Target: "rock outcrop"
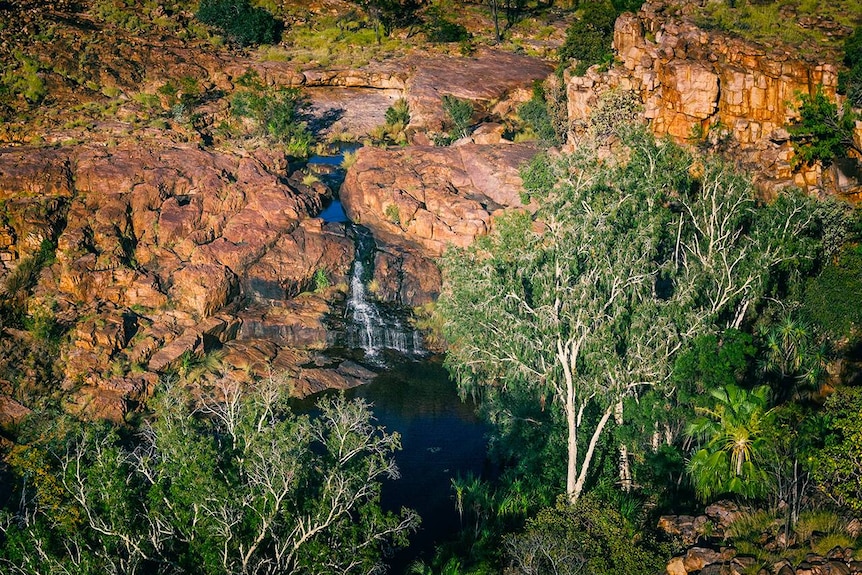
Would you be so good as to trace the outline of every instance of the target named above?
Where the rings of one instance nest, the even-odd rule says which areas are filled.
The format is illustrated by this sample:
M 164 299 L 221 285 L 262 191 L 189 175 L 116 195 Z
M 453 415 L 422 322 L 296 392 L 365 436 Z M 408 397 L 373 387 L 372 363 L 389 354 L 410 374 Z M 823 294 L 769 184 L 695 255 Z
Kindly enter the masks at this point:
M 346 212 L 353 221 L 371 229 L 382 250 L 375 262 L 375 276 L 378 280 L 378 298 L 414 306 L 436 299 L 440 287 L 440 275 L 432 260 L 440 256 L 448 246 L 464 247 L 491 228 L 494 215 L 504 208 L 523 208 L 519 193 L 521 185 L 519 168 L 537 152 L 532 146 L 511 144 L 489 145 L 467 144 L 448 148 L 414 146 L 401 149 L 362 148 L 358 151 L 355 164 L 349 170 L 340 194 Z
M 741 575 L 748 573 L 790 575 L 807 575 L 830 574 L 853 575 L 862 574 L 862 562 L 855 560 L 853 549 L 836 546 L 824 555 L 812 552 L 807 553 L 804 560 L 799 561 L 800 551 L 811 547 L 813 540 L 801 540 L 792 531 L 789 540 L 782 533 L 774 534 L 781 529 L 773 529 L 768 533 L 754 536 L 758 548 L 770 556 L 771 569 L 758 568 L 764 561 L 748 554 L 752 544 L 751 535 L 747 536 L 745 553 L 734 547 L 734 540 L 726 536 L 728 529 L 736 519 L 743 517 L 751 511 L 729 501 L 720 501 L 707 507 L 701 516 L 664 516 L 659 519 L 658 528 L 676 539 L 685 547 L 685 551 L 672 558 L 666 566 L 667 575 L 711 574 L 716 575 Z M 782 520 L 776 519 L 776 523 L 783 525 Z
M 160 372 L 241 336 L 243 321 L 249 321 L 249 338 L 257 331 L 286 334 L 275 342 L 276 348 L 321 348 L 328 339 L 322 319 L 331 309 L 323 299 L 311 306 L 291 302 L 301 293 L 313 289 L 315 274 L 322 274 L 331 285 L 345 285 L 353 254 L 353 241 L 342 226 L 314 219 L 330 192 L 321 183 L 303 184 L 300 177 L 287 178 L 283 156 L 260 151 L 253 153 L 224 153 L 166 144 L 146 148 L 132 144 L 112 148 L 81 146 L 53 149 L 14 149 L 0 152 L 0 197 L 4 211 L 0 233 L 0 261 L 7 271 L 43 250 L 46 242 L 57 245 L 54 261 L 40 273 L 29 307 L 48 310 L 69 331 L 61 352 L 63 386 L 72 393 L 69 408 L 96 416 L 120 417 L 154 389 Z M 262 316 L 239 311 L 245 301 L 266 303 L 274 309 Z M 329 301 L 336 301 L 344 295 L 334 287 Z
M 546 78 L 553 70 L 550 64 L 537 58 L 489 49 L 482 49 L 474 56 L 465 58 L 441 57 L 408 60 L 408 65 L 415 66 L 415 72 L 406 84 L 406 95 L 411 115 L 410 126 L 415 129 L 437 131 L 442 130 L 446 120 L 442 105 L 443 94 L 474 102 L 476 119 L 485 116 L 505 117 L 514 111 L 517 105 L 530 99 L 532 82 Z
M 376 237 L 390 244 L 408 244 L 420 249 L 423 256 L 439 257 L 449 245 L 464 247 L 489 230 L 493 214 L 506 207 L 521 207 L 519 168 L 536 153 L 536 148 L 524 145 L 468 145 L 447 148 L 418 146 L 401 149 L 364 148 L 358 151 L 355 164 L 349 170 L 341 191 L 341 198 L 348 216 L 354 221 L 370 228 Z
M 793 47 L 777 45 L 765 47 L 713 30 L 700 29 L 686 16 L 677 16 L 661 1 L 647 2 L 637 14 L 624 14 L 616 22 L 613 46 L 621 62 L 606 73 L 591 69 L 584 77 L 569 77 L 567 90 L 570 119 L 576 122 L 586 119 L 602 93 L 609 89 L 632 90 L 639 96 L 651 128 L 657 135 L 668 135 L 680 142 L 709 137 L 727 138 L 735 151 L 735 157 L 750 166 L 763 187 L 775 189 L 792 184 L 808 189 L 835 187 L 837 174 L 824 175 L 816 167 L 797 172 L 791 169 L 792 147 L 785 127 L 796 117 L 800 94 L 812 95 L 821 84 L 825 92 L 834 96 L 837 83 L 837 66 L 832 63 L 814 63 L 804 60 Z

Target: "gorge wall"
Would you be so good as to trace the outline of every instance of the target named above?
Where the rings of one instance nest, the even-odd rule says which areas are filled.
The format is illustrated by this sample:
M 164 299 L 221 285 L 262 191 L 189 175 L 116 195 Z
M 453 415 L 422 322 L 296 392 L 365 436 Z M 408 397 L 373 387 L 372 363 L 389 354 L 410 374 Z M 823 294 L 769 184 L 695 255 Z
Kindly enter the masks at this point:
M 838 68 L 834 62 L 807 61 L 795 47 L 777 45 L 763 47 L 716 30 L 705 30 L 696 26 L 685 10 L 660 0 L 646 3 L 637 14 L 623 14 L 616 22 L 613 41 L 618 62 L 606 73 L 592 67 L 584 77 L 569 77 L 567 83 L 569 118 L 576 124 L 586 119 L 602 93 L 610 89 L 630 90 L 637 93 L 652 131 L 659 136 L 667 135 L 679 142 L 695 143 L 696 137 L 724 140 L 723 145 L 749 169 L 763 189 L 774 190 L 793 184 L 810 191 L 818 190 L 829 193 L 859 194 L 858 183 L 847 179 L 835 168 L 824 173 L 818 166 L 794 171 L 791 165 L 793 152 L 786 126 L 798 116 L 796 110 L 800 94 L 813 95 L 820 84 L 827 95 L 835 97 Z M 857 138 L 862 143 L 862 125 L 858 125 Z M 688 7 L 696 11 L 697 4 Z

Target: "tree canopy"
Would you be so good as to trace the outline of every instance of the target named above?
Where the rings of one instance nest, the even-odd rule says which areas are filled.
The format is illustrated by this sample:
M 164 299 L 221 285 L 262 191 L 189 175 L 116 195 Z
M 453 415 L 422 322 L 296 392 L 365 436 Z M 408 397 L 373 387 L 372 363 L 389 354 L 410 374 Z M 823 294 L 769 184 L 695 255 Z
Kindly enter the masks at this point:
M 6 540 L 0 559 L 3 573 L 35 574 L 40 573 L 210 573 L 214 574 L 369 573 L 381 567 L 383 550 L 406 543 L 406 536 L 418 525 L 418 516 L 406 509 L 399 515 L 383 512 L 379 505 L 381 481 L 399 476 L 391 453 L 400 447 L 399 437 L 376 426 L 367 403 L 347 400 L 342 396 L 318 402 L 318 417 L 296 416 L 286 408 L 284 391 L 272 382 L 247 393 L 235 381 L 224 380 L 210 393 L 193 400 L 178 384 L 156 396 L 157 417 L 134 439 L 105 424 L 59 428 L 13 453 L 10 462 L 25 486 L 17 512 L 0 515 L 0 528 Z
M 751 183 L 720 162 L 696 157 L 669 142 L 657 141 L 637 128 L 624 136 L 625 153 L 606 158 L 595 145 L 583 145 L 574 152 L 554 159 L 541 155 L 523 172 L 526 195 L 536 209 L 501 216 L 493 232 L 466 249 L 449 251 L 443 259 L 444 289 L 437 307 L 449 345 L 448 365 L 464 390 L 479 390 L 490 401 L 501 400 L 496 422 L 505 425 L 513 412 L 504 402 L 518 395 L 559 410 L 566 432 L 566 495 L 574 503 L 583 491 L 600 440 L 612 417 L 622 423 L 622 401 L 654 386 L 668 386 L 674 359 L 695 336 L 740 325 L 754 305 L 774 288 L 776 276 L 789 273 L 813 255 L 816 217 L 812 201 L 791 195 L 769 205 L 758 204 Z

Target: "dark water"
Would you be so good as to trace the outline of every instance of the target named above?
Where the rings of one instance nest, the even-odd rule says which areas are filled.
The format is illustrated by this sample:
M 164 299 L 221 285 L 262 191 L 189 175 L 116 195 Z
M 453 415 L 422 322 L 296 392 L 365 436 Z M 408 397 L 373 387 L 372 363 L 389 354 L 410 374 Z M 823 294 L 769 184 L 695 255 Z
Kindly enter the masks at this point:
M 340 143 L 331 149 L 331 155 L 314 155 L 306 161 L 307 168 L 314 173 L 331 189 L 336 192 L 336 196 L 328 206 L 317 216 L 327 222 L 334 222 L 343 223 L 349 221 L 337 196 L 347 172 L 341 166 L 343 162 L 345 152 L 353 152 L 362 145 L 357 143 Z
M 412 535 L 410 547 L 397 553 L 390 561 L 390 573 L 397 575 L 405 573 L 410 564 L 418 559 L 431 560 L 436 546 L 455 537 L 460 526 L 451 488 L 451 479 L 457 475 L 475 474 L 480 475 L 486 472 L 486 427 L 477 416 L 473 402 L 462 402 L 456 393 L 456 387 L 437 358 L 427 358 L 420 361 L 406 362 L 386 369 L 371 383 L 345 392 L 349 398 L 362 398 L 371 404 L 376 420 L 390 432 L 399 432 L 403 450 L 395 455 L 402 478 L 384 483 L 381 501 L 384 509 L 396 511 L 404 507 L 415 509 L 423 519 L 419 531 Z
M 340 200 L 335 199 L 317 216 L 327 222 L 333 222 L 344 223 L 348 221 L 348 220 Z

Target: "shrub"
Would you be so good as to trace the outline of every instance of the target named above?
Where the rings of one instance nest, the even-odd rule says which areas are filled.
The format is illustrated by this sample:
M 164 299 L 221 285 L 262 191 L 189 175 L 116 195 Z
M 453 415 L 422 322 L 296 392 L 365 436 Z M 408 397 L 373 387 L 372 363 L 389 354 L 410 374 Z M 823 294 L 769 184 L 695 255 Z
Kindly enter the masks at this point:
M 274 44 L 279 40 L 282 26 L 269 12 L 261 8 L 253 7 L 248 0 L 202 0 L 195 17 L 202 22 L 216 28 L 225 36 L 241 46 L 247 46 L 261 44 Z
M 313 141 L 313 137 L 306 123 L 302 118 L 301 110 L 307 104 L 303 95 L 298 89 L 284 89 L 272 91 L 261 88 L 262 92 L 255 89 L 240 90 L 232 95 L 230 106 L 231 112 L 235 117 L 250 119 L 255 125 L 256 133 L 270 141 L 284 146 L 288 154 L 297 157 L 306 157 Z
M 560 144 L 556 131 L 552 123 L 544 90 L 542 84 L 538 82 L 533 86 L 533 94 L 531 99 L 523 104 L 518 109 L 518 114 L 522 122 L 526 124 L 539 141 L 544 145 L 553 146 Z
M 794 529 L 797 535 L 801 541 L 806 541 L 812 538 L 816 534 L 831 535 L 842 534 L 846 534 L 847 522 L 835 513 L 828 511 L 808 511 L 800 514 L 799 518 Z
M 385 111 L 385 121 L 388 126 L 392 126 L 399 124 L 406 126 L 410 120 L 409 107 L 407 101 L 401 97 L 395 102 Z
M 313 280 L 316 292 L 322 291 L 329 287 L 330 287 L 331 283 L 326 273 L 326 270 L 322 268 L 318 268 L 314 273 Z
M 465 137 L 470 133 L 472 124 L 473 106 L 469 101 L 463 100 L 450 95 L 444 95 L 442 98 L 443 108 L 449 119 L 454 126 L 453 130 L 456 138 Z
M 619 131 L 622 127 L 634 125 L 642 109 L 637 95 L 632 91 L 615 89 L 604 93 L 599 98 L 597 104 L 591 112 L 589 123 L 590 130 L 596 138 L 605 138 L 615 135 L 620 135 Z
M 561 62 L 565 64 L 569 60 L 577 60 L 578 63 L 574 71 L 576 75 L 582 75 L 592 65 L 608 61 L 612 58 L 612 48 L 611 44 L 613 29 L 617 14 L 612 5 L 608 1 L 587 2 L 580 17 L 569 26 L 565 42 L 558 52 Z
M 818 87 L 813 97 L 806 94 L 801 95 L 799 109 L 800 119 L 788 127 L 796 156 L 793 159 L 794 165 L 809 165 L 820 162 L 827 167 L 837 157 L 845 157 L 848 147 L 853 147 L 853 134 L 855 126 L 855 115 L 847 105 L 842 110 L 823 93 L 822 86 Z
M 388 220 L 396 225 L 400 225 L 400 213 L 398 207 L 394 204 L 388 204 L 385 209 L 384 212 Z
M 854 107 L 862 107 L 862 26 L 856 28 L 854 33 L 845 40 L 844 49 L 844 64 L 848 67 L 848 71 L 842 71 L 839 75 L 839 92 L 845 94 Z
M 429 41 L 439 43 L 460 42 L 468 40 L 470 35 L 464 26 L 460 24 L 452 22 L 446 19 L 437 7 L 433 7 L 427 11 L 428 19 L 425 24 L 424 28 Z
M 574 506 L 562 502 L 553 508 L 543 510 L 534 518 L 529 520 L 524 532 L 506 540 L 507 555 L 516 573 L 552 573 L 567 574 L 590 573 L 596 575 L 632 575 L 662 571 L 666 561 L 659 546 L 650 545 L 643 537 L 619 512 L 591 498 L 583 498 Z
M 838 340 L 852 335 L 862 324 L 862 308 L 851 294 L 862 294 L 862 249 L 855 247 L 846 250 L 840 254 L 835 262 L 827 265 L 819 275 L 806 283 L 803 300 L 803 313 L 820 328 L 827 332 L 832 339 Z

